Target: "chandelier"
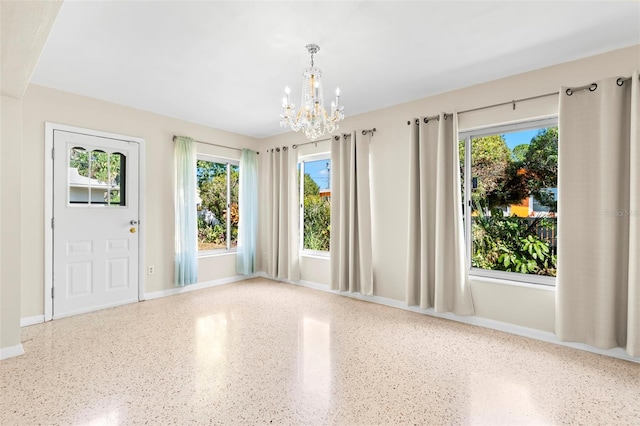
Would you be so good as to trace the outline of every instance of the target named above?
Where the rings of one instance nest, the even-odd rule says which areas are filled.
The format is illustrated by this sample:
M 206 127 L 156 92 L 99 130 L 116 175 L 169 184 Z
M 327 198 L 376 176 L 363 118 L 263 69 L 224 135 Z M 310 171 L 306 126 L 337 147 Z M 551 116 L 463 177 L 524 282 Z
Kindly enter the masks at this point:
M 322 136 L 326 133 L 331 133 L 339 128 L 337 123 L 344 119 L 343 106 L 339 105 L 340 90 L 336 88 L 336 99 L 332 102 L 329 114 L 324 107 L 323 98 L 322 73 L 320 69 L 314 66 L 314 55 L 321 49 L 315 44 L 308 44 L 306 48 L 311 57 L 311 66 L 304 70 L 302 83 L 301 106 L 296 112 L 295 105 L 291 103 L 289 86 L 285 88 L 285 96 L 282 101 L 283 112 L 280 117 L 280 127 L 289 127 L 295 131 L 304 130 L 306 137 L 312 140 Z

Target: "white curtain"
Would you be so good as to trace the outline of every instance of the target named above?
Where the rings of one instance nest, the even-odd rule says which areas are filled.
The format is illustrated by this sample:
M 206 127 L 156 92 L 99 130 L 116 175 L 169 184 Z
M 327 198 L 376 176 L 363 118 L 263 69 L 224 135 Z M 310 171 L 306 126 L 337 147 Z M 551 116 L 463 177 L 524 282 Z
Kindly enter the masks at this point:
M 371 135 L 367 132 L 360 131 L 333 138 L 331 148 L 332 175 L 331 184 L 331 230 L 330 245 L 331 289 L 340 291 L 359 292 L 364 295 L 373 295 L 373 283 L 370 194 L 369 156 Z
M 287 147 L 268 150 L 264 158 L 265 170 L 268 181 L 266 187 L 267 213 L 267 274 L 272 277 L 281 279 L 292 280 L 300 280 L 299 249 L 298 230 L 299 218 L 297 182 L 297 159 Z
M 561 340 L 586 343 L 601 348 L 623 347 L 632 356 L 640 356 L 640 102 L 639 75 L 636 71 L 630 80 L 613 78 L 597 82 L 596 90 L 576 90 L 569 96 L 564 87 L 560 94 L 559 117 L 558 263 L 556 317 L 556 333 Z
M 458 146 L 457 114 L 449 115 L 441 113 L 437 119 L 414 119 L 410 121 L 409 206 L 409 235 L 407 305 L 418 305 L 423 309 L 434 308 L 435 312 L 452 312 L 459 315 L 472 315 L 474 312 L 465 261 L 464 238 Z
M 237 273 L 245 275 L 249 275 L 254 273 L 256 268 L 256 244 L 257 238 L 258 216 L 258 156 L 256 152 L 244 148 L 242 151 L 239 169 L 239 216 L 238 235 L 237 258 Z
M 197 256 L 198 252 L 197 243 L 197 228 L 196 195 L 197 191 L 196 180 L 196 152 L 195 143 L 192 138 L 177 136 L 175 140 L 174 151 L 174 173 L 175 237 L 174 277 L 176 286 L 183 286 L 197 282 Z

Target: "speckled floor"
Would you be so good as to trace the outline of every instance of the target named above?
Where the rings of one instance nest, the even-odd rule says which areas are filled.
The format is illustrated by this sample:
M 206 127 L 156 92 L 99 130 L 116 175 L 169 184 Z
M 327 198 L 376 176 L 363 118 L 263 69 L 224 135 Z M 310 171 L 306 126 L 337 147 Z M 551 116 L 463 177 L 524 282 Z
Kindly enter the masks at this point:
M 26 355 L 0 362 L 1 425 L 70 424 L 102 425 L 113 424 L 434 424 L 625 424 L 640 424 L 640 365 L 524 338 L 263 279 L 256 279 L 35 325 L 22 330 Z

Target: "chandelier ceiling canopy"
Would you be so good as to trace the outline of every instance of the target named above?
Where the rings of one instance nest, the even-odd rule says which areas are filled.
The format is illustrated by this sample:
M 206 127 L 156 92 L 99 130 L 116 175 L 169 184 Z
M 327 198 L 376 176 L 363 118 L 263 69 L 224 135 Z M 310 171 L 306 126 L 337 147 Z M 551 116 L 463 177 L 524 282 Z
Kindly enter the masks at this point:
M 314 55 L 321 49 L 315 44 L 308 44 L 306 48 L 311 57 L 310 66 L 303 71 L 302 88 L 300 108 L 296 111 L 295 105 L 291 103 L 289 86 L 285 88 L 285 96 L 282 101 L 283 112 L 280 117 L 280 127 L 289 127 L 295 131 L 303 130 L 307 138 L 314 140 L 322 136 L 326 133 L 331 133 L 339 128 L 338 122 L 344 119 L 343 106 L 339 105 L 340 91 L 337 87 L 335 100 L 331 104 L 330 113 L 325 109 L 324 104 L 322 78 L 322 71 L 314 65 Z

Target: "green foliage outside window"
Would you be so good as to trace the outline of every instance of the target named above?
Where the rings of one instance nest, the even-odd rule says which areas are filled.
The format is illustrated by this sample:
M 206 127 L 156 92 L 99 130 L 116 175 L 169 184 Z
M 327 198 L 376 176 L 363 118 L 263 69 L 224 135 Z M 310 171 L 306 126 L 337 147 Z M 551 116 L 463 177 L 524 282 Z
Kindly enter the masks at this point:
M 557 256 L 555 252 L 555 237 L 557 233 L 557 219 L 553 213 L 557 211 L 557 201 L 554 194 L 548 189 L 557 187 L 558 143 L 558 128 L 554 127 L 539 130 L 530 143 L 516 146 L 510 150 L 503 135 L 495 135 L 472 139 L 472 176 L 477 182 L 471 191 L 472 211 L 472 266 L 484 269 L 552 276 L 556 275 Z M 552 214 L 545 217 L 505 217 L 503 211 L 509 205 L 517 205 L 532 195 L 542 206 L 546 206 Z M 464 178 L 464 140 L 459 144 L 461 175 Z
M 551 252 L 550 241 L 540 238 L 539 229 L 554 229 L 556 225 L 556 218 L 537 218 L 503 217 L 501 209 L 497 209 L 489 216 L 481 213 L 472 218 L 472 235 L 473 239 L 472 266 L 484 269 L 552 276 L 556 276 L 557 255 Z
M 330 197 L 320 195 L 320 188 L 307 172 L 304 176 L 304 212 L 303 219 L 304 223 L 303 236 L 303 248 L 308 250 L 325 251 L 329 251 L 330 247 L 330 214 L 331 206 Z
M 203 160 L 197 160 L 197 183 L 200 197 L 202 201 L 198 208 L 198 250 L 204 250 L 227 249 L 227 213 L 230 213 L 230 247 L 234 247 L 237 243 L 238 225 L 239 220 L 238 207 L 239 175 L 239 168 L 231 165 L 230 176 L 230 209 L 227 208 L 227 165 Z

